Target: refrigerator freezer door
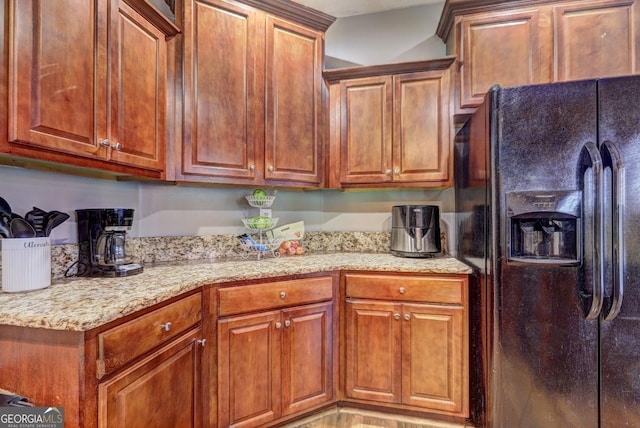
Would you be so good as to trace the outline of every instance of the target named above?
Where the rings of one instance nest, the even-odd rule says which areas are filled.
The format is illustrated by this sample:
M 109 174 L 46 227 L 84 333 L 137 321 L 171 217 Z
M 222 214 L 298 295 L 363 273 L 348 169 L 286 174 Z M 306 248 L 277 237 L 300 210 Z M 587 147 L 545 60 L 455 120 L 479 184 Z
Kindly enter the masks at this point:
M 596 81 L 585 81 L 550 85 L 504 88 L 498 92 L 497 112 L 499 126 L 495 129 L 492 148 L 494 167 L 491 190 L 496 222 L 493 227 L 498 233 L 494 239 L 496 270 L 493 280 L 493 314 L 491 372 L 493 377 L 489 393 L 490 407 L 490 425 L 496 427 L 542 428 L 555 427 L 598 427 L 598 320 L 585 320 L 580 294 L 593 292 L 594 281 L 591 274 L 594 262 L 593 252 L 585 246 L 582 265 L 573 267 L 524 264 L 510 264 L 507 260 L 507 223 L 506 194 L 510 192 L 577 190 L 589 191 L 590 182 L 584 190 L 581 185 L 580 162 L 582 149 L 586 143 L 597 141 L 597 121 Z M 594 238 L 594 211 L 584 207 L 583 242 L 591 242 Z
M 640 198 L 638 194 L 640 187 L 640 111 L 638 104 L 640 97 L 640 76 L 600 80 L 598 83 L 599 99 L 599 139 L 601 146 L 606 142 L 615 146 L 624 165 L 625 193 L 622 206 L 619 199 L 617 204 L 623 216 L 622 235 L 627 238 L 619 242 L 620 248 L 614 249 L 616 228 L 613 214 L 608 215 L 609 239 L 607 243 L 607 278 L 612 285 L 606 289 L 609 294 L 613 293 L 613 277 L 616 271 L 612 255 L 619 249 L 620 261 L 624 267 L 621 278 L 624 282 L 624 297 L 619 313 L 612 321 L 601 321 L 601 403 L 602 419 L 601 424 L 602 428 L 640 427 Z M 612 189 L 615 182 L 612 173 L 607 187 L 611 196 L 607 198 L 608 211 L 612 213 L 615 200 Z

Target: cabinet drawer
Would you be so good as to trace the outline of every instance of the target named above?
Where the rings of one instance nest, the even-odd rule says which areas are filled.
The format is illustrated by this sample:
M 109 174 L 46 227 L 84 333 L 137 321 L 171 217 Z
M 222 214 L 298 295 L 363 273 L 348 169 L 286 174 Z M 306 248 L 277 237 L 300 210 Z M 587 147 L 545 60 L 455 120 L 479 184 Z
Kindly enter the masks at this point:
M 329 300 L 333 299 L 333 282 L 331 277 L 318 277 L 294 280 L 263 283 L 257 284 L 224 288 L 219 289 L 219 316 L 225 316 L 235 314 L 265 310 Z
M 347 297 L 405 301 L 414 301 L 453 304 L 462 304 L 466 303 L 467 283 L 467 276 L 396 276 L 369 274 L 346 274 L 345 277 Z
M 198 293 L 156 310 L 98 335 L 98 360 L 97 377 L 99 378 L 183 332 L 201 320 L 201 294 Z

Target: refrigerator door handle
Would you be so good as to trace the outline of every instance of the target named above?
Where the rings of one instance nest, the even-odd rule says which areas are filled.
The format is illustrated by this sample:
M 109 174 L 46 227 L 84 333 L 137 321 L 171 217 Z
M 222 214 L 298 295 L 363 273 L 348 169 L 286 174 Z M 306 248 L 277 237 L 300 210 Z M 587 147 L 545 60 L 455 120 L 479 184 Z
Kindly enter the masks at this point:
M 613 143 L 609 141 L 605 141 L 601 146 L 601 156 L 605 165 L 611 168 L 612 176 L 612 255 L 613 259 L 612 261 L 613 271 L 612 280 L 613 284 L 610 309 L 604 316 L 604 321 L 611 321 L 616 318 L 620 311 L 622 306 L 624 287 L 625 255 L 624 243 L 623 222 L 625 199 L 625 169 L 619 152 Z
M 596 198 L 593 201 L 594 217 L 593 226 L 593 241 L 590 246 L 593 254 L 593 290 L 590 296 L 586 293 L 580 293 L 586 297 L 590 297 L 591 301 L 588 308 L 585 308 L 585 318 L 588 320 L 594 320 L 599 318 L 603 306 L 604 286 L 604 239 L 603 228 L 604 226 L 602 205 L 603 197 L 602 174 L 603 167 L 600 153 L 595 143 L 589 142 L 583 146 L 583 154 L 581 164 L 581 169 L 582 175 L 588 169 L 593 170 L 594 184 L 594 193 L 590 194 L 582 189 L 584 197 L 589 199 Z

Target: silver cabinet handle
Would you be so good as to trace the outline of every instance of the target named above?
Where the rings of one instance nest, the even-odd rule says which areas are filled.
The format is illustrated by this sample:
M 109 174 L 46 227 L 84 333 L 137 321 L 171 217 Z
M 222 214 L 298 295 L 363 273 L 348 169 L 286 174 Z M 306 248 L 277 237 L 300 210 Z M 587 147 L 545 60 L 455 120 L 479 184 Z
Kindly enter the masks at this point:
M 406 288 L 404 287 L 400 287 L 399 290 L 400 294 L 405 294 L 406 292 Z
M 171 331 L 172 327 L 172 323 L 170 322 L 166 322 L 160 326 L 163 331 L 167 332 Z
M 249 170 L 254 171 L 256 168 L 255 164 L 251 164 L 250 166 L 249 164 Z
M 394 171 L 395 175 L 399 175 L 400 173 L 400 169 L 398 168 L 397 167 Z
M 282 291 L 281 291 L 279 295 L 281 299 L 284 299 L 286 296 L 286 292 Z
M 269 165 L 267 169 L 268 169 L 269 172 L 273 172 L 274 171 L 274 167 L 271 165 Z
M 282 323 L 278 321 L 278 322 L 275 323 L 275 327 L 276 329 L 280 329 L 282 327 Z
M 291 321 L 289 320 L 285 320 L 285 327 L 289 327 L 291 325 Z
M 387 169 L 386 171 L 385 169 L 385 173 L 386 175 L 390 175 L 392 174 L 392 170 L 391 169 Z
M 394 314 L 394 319 L 396 320 L 400 320 L 401 316 L 399 313 L 395 313 L 397 314 Z
M 404 318 L 406 321 L 410 321 L 411 317 L 410 314 L 406 314 L 405 313 Z
M 105 139 L 101 140 L 99 144 L 104 147 L 110 147 L 111 145 L 109 140 L 108 139 Z
M 206 343 L 206 339 L 203 338 L 203 339 L 196 340 L 196 342 L 199 346 L 204 347 Z
M 120 142 L 117 142 L 111 146 L 113 150 L 120 151 L 122 148 L 122 146 Z

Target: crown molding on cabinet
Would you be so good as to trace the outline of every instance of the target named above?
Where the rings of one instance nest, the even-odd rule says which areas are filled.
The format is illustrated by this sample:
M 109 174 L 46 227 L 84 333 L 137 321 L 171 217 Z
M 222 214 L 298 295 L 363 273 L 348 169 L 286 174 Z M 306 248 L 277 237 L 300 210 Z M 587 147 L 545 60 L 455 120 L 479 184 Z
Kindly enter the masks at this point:
M 302 24 L 321 31 L 326 31 L 331 24 L 337 19 L 332 16 L 295 2 L 287 0 L 237 0 L 243 3 L 261 10 L 284 18 L 291 19 Z
M 332 82 L 347 78 L 355 78 L 368 77 L 383 74 L 392 74 L 407 73 L 448 69 L 455 61 L 457 56 L 448 56 L 442 58 L 427 60 L 367 66 L 358 66 L 334 69 L 324 71 L 323 76 L 328 82 Z
M 464 14 L 483 12 L 497 11 L 505 9 L 511 9 L 515 7 L 525 7 L 554 2 L 554 0 L 446 0 L 440 19 L 436 32 L 436 35 L 446 42 L 453 26 L 456 16 Z
M 179 28 L 146 0 L 124 0 L 127 4 L 146 19 L 153 25 L 165 34 L 165 38 L 169 39 L 175 36 L 181 32 L 180 28 Z

